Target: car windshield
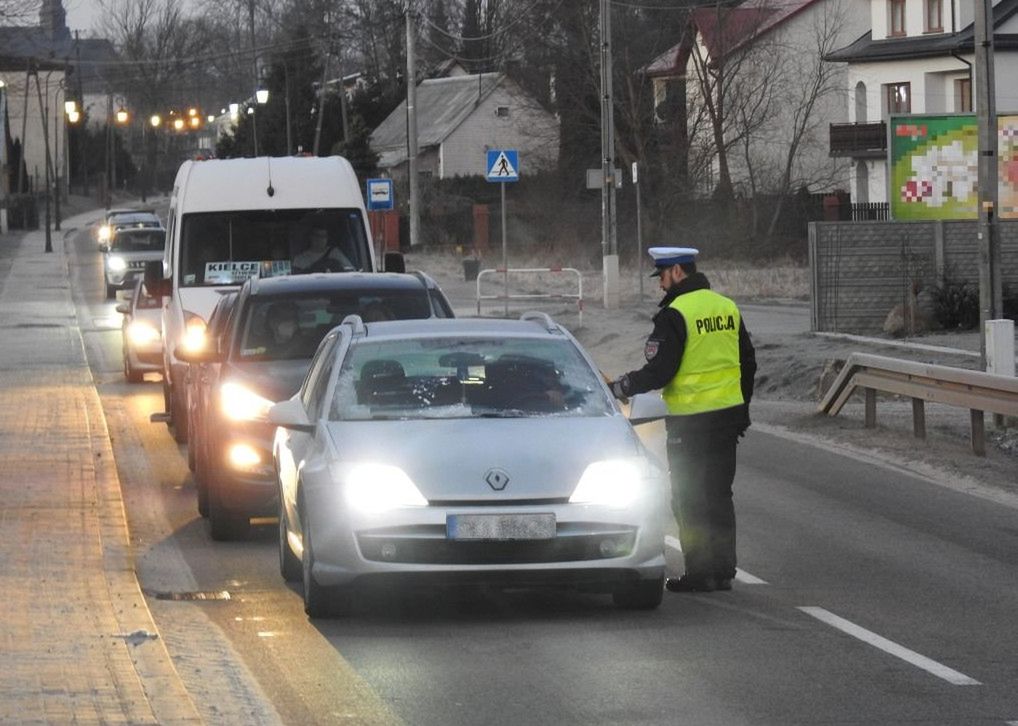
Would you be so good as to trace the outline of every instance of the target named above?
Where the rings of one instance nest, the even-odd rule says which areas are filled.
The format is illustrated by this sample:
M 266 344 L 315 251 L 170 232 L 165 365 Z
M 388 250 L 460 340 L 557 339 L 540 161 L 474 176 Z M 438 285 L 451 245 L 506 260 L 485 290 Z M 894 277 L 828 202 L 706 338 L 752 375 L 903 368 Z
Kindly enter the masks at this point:
M 118 213 L 110 216 L 108 224 L 115 227 L 138 226 L 148 227 L 155 226 L 161 226 L 161 223 L 157 216 L 151 213 Z
M 431 314 L 431 304 L 423 287 L 411 290 L 351 290 L 309 294 L 288 294 L 254 298 L 242 323 L 242 331 L 236 352 L 237 360 L 256 361 L 298 359 L 311 359 L 319 344 L 328 332 L 350 314 L 358 314 L 367 322 L 383 320 L 428 318 Z
M 413 338 L 396 341 L 373 342 L 366 340 L 352 344 L 342 366 L 330 409 L 330 420 L 414 419 L 431 418 L 510 418 L 534 416 L 594 416 L 610 414 L 610 405 L 595 372 L 573 343 L 565 339 L 550 340 L 527 337 L 475 338 Z
M 165 230 L 143 230 L 121 231 L 114 236 L 110 246 L 112 251 L 125 252 L 158 252 L 164 250 L 165 236 Z
M 359 209 L 325 209 L 255 210 L 188 214 L 183 217 L 181 241 L 182 286 L 237 285 L 252 277 L 266 277 L 306 272 L 371 271 L 371 263 L 363 218 Z

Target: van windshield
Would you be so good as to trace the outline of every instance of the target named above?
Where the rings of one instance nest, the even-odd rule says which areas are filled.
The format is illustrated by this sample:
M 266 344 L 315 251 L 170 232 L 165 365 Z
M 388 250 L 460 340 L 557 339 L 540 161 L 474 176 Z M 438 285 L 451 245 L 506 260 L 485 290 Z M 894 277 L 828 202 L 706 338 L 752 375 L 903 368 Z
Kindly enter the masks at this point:
M 250 210 L 185 214 L 182 220 L 180 261 L 181 265 L 180 285 L 185 286 L 239 285 L 249 278 L 315 272 L 372 271 L 363 216 L 359 209 L 331 208 L 324 209 Z

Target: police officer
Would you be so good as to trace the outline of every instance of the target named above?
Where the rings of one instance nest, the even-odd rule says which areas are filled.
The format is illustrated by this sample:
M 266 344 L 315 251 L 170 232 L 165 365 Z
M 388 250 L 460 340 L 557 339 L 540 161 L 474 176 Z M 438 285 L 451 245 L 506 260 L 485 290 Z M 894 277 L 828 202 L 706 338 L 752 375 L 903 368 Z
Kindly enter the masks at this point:
M 671 592 L 706 592 L 729 589 L 736 572 L 736 526 L 732 490 L 736 466 L 736 444 L 750 424 L 748 411 L 756 368 L 755 350 L 735 302 L 711 290 L 707 278 L 696 270 L 697 248 L 658 247 L 650 249 L 659 283 L 665 295 L 653 320 L 655 326 L 645 345 L 646 365 L 609 383 L 615 397 L 622 398 L 660 388 L 669 413 L 666 419 L 667 447 L 672 487 L 672 506 L 680 528 L 680 542 L 684 553 L 685 573 L 681 578 L 669 578 L 665 586 Z

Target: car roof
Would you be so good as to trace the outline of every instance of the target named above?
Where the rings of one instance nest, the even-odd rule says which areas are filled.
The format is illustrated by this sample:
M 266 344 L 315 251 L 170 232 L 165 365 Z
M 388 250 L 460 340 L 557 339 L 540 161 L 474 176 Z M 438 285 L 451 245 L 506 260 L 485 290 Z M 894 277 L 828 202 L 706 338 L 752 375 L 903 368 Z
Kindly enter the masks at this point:
M 389 291 L 406 290 L 422 290 L 437 287 L 432 280 L 422 273 L 389 273 L 344 272 L 340 273 L 322 273 L 291 275 L 263 278 L 252 278 L 249 282 L 251 295 L 276 295 L 292 293 L 317 292 L 344 290 L 360 291 L 369 290 Z
M 156 216 L 154 210 L 150 209 L 111 209 L 106 214 L 107 217 L 118 215 L 135 214 Z
M 131 226 L 129 227 L 119 227 L 114 231 L 114 235 L 117 236 L 135 234 L 141 234 L 150 235 L 154 233 L 161 233 L 165 234 L 167 230 L 163 226 L 155 227 L 143 227 Z
M 417 337 L 463 337 L 467 336 L 490 337 L 534 337 L 545 338 L 549 336 L 560 338 L 565 336 L 564 331 L 547 316 L 540 319 L 464 318 L 437 318 L 388 321 L 365 323 L 366 340 L 401 339 Z

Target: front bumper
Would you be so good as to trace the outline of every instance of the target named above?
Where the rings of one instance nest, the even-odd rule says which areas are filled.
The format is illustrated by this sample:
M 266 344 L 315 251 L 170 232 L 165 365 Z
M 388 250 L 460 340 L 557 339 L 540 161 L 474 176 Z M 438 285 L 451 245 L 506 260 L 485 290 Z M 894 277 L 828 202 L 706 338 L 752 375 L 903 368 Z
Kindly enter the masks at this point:
M 271 451 L 273 430 L 265 423 L 224 421 L 218 418 L 211 423 L 219 429 L 215 450 L 218 460 L 216 464 L 216 485 L 220 502 L 224 508 L 234 513 L 253 517 L 275 515 L 277 511 L 278 491 L 273 468 Z M 258 453 L 260 463 L 247 467 L 238 467 L 231 462 L 230 449 L 238 445 L 248 447 Z
M 317 495 L 306 492 L 315 559 L 314 577 L 325 586 L 398 577 L 436 582 L 485 581 L 527 585 L 568 584 L 608 590 L 621 583 L 663 577 L 665 566 L 663 540 L 667 501 L 651 497 L 626 510 L 558 502 L 514 506 L 509 502 L 496 506 L 432 506 L 368 515 L 342 511 L 335 491 Z M 449 539 L 446 530 L 447 516 L 459 514 L 549 514 L 555 514 L 556 532 L 550 539 L 487 541 Z

